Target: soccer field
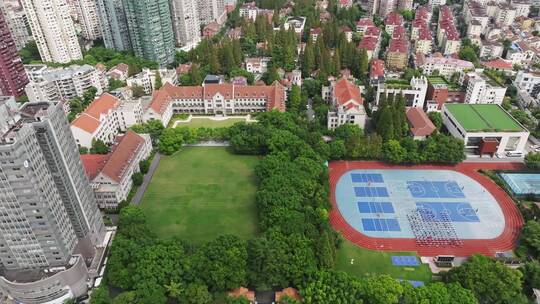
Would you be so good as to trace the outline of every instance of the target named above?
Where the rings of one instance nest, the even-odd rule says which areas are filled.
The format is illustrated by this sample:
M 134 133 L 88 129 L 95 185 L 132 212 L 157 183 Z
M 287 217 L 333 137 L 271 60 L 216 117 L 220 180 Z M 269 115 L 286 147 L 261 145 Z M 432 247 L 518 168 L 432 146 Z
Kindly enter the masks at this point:
M 149 225 L 160 238 L 166 238 L 179 237 L 199 244 L 213 239 L 220 234 L 234 234 L 245 240 L 253 237 L 256 231 L 256 208 L 254 203 L 256 190 L 255 179 L 253 170 L 258 161 L 257 157 L 235 155 L 229 152 L 223 147 L 190 147 L 172 156 L 163 156 L 160 163 L 142 200 L 141 206 L 147 217 Z

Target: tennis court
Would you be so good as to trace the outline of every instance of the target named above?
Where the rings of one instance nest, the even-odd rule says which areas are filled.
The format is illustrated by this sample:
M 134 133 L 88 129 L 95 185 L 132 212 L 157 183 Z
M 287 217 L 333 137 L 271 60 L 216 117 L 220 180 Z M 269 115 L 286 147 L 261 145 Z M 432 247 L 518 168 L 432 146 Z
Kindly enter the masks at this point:
M 524 195 L 531 194 L 540 195 L 540 173 L 501 173 L 500 175 L 506 183 L 516 195 Z

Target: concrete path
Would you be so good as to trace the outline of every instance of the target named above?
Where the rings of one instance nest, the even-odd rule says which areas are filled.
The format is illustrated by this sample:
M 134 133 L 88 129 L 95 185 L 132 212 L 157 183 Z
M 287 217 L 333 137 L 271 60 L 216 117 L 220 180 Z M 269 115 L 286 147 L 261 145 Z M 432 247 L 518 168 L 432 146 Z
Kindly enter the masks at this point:
M 226 147 L 230 146 L 230 143 L 227 141 L 202 141 L 197 143 L 191 144 L 185 144 L 184 147 Z
M 149 168 L 149 170 L 146 175 L 145 173 L 144 179 L 142 185 L 138 188 L 136 193 L 131 202 L 131 204 L 138 205 L 139 205 L 144 194 L 160 161 L 161 157 L 161 153 L 157 152 L 156 153 Z

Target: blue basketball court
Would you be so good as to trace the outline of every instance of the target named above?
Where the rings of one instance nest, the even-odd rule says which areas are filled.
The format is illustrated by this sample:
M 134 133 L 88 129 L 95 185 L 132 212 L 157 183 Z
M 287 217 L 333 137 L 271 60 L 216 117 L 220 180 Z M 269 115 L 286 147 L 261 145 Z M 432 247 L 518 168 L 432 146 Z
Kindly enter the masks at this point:
M 351 170 L 342 175 L 336 185 L 336 201 L 339 211 L 348 224 L 358 231 L 370 237 L 381 238 L 414 238 L 413 230 L 416 226 L 410 222 L 413 212 L 419 212 L 423 221 L 444 221 L 452 223 L 456 231 L 457 236 L 462 239 L 490 239 L 499 236 L 503 231 L 505 224 L 504 216 L 495 198 L 476 181 L 461 173 L 449 170 L 439 170 L 368 169 L 364 170 Z

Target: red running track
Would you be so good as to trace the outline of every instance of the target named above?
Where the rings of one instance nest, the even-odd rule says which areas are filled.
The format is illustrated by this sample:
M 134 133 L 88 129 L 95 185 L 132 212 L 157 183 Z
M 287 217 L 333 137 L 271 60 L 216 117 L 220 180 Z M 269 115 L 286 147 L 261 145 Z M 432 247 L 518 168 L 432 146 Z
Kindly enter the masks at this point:
M 468 162 L 452 166 L 438 165 L 393 165 L 381 162 L 369 161 L 338 161 L 329 163 L 331 199 L 333 207 L 330 213 L 330 222 L 336 231 L 340 232 L 348 240 L 361 247 L 374 250 L 395 251 L 414 251 L 423 256 L 449 255 L 462 256 L 468 256 L 477 253 L 489 256 L 493 256 L 496 252 L 512 250 L 516 245 L 523 222 L 520 212 L 506 192 L 488 178 L 476 171 L 480 169 L 501 170 L 515 170 L 522 169 L 524 165 L 517 163 L 478 163 Z M 420 170 L 424 169 L 441 170 L 452 170 L 471 177 L 478 182 L 495 197 L 504 215 L 506 224 L 504 230 L 497 238 L 487 239 L 463 240 L 463 247 L 434 247 L 418 246 L 413 238 L 408 239 L 400 238 L 375 238 L 366 236 L 349 225 L 342 216 L 337 207 L 335 195 L 336 184 L 341 176 L 348 171 L 356 169 L 397 169 Z

